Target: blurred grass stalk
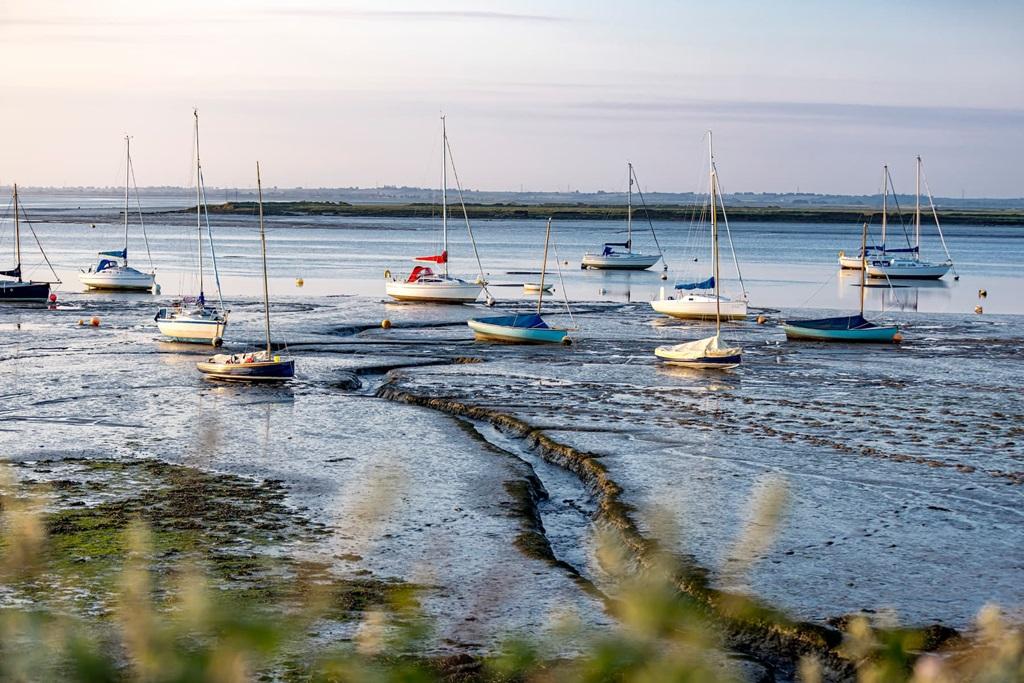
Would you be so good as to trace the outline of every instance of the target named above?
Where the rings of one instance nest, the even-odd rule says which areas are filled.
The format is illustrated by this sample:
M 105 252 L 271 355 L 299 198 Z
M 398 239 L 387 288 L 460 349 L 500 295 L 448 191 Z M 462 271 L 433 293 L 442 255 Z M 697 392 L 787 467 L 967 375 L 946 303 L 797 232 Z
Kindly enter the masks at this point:
M 75 576 L 61 576 L 46 567 L 45 493 L 18 486 L 8 465 L 0 469 L 0 680 L 159 681 L 250 681 L 260 678 L 344 681 L 520 680 L 527 681 L 725 681 L 743 678 L 722 650 L 721 641 L 706 613 L 677 589 L 678 562 L 666 551 L 640 572 L 621 540 L 611 531 L 600 534 L 597 554 L 613 583 L 617 628 L 591 635 L 576 655 L 566 657 L 556 643 L 522 637 L 506 640 L 498 653 L 455 676 L 428 657 L 415 655 L 429 647 L 430 627 L 419 614 L 414 594 L 398 591 L 389 603 L 366 610 L 354 643 L 343 643 L 327 651 L 308 646 L 308 632 L 325 613 L 327 597 L 310 578 L 300 604 L 281 604 L 268 611 L 249 611 L 223 605 L 196 565 L 186 561 L 178 568 L 176 585 L 160 592 L 151 583 L 152 552 L 149 530 L 138 520 L 127 528 L 127 551 L 111 623 L 76 616 L 67 609 L 54 609 L 40 599 L 75 584 Z M 1024 680 L 1024 640 L 1020 629 L 1009 626 L 996 606 L 988 606 L 979 613 L 977 633 L 955 651 L 919 656 L 920 636 L 912 631 L 877 631 L 862 617 L 850 621 L 841 653 L 857 664 L 857 679 L 866 683 L 897 681 L 937 683 L 968 680 L 990 683 Z M 789 492 L 784 479 L 765 479 L 752 496 L 746 524 L 736 539 L 724 575 L 739 586 L 759 557 L 770 548 L 784 514 Z M 813 657 L 804 657 L 795 675 L 808 683 L 822 681 L 822 669 Z M 578 635 L 580 626 L 567 618 L 558 632 Z

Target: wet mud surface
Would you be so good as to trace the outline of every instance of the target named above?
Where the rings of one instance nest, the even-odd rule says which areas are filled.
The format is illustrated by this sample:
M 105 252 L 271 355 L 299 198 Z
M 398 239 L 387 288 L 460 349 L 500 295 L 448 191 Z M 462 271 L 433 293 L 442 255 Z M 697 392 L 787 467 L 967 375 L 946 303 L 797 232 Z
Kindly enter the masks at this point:
M 746 348 L 743 368 L 718 375 L 656 365 L 653 346 L 708 335 L 708 326 L 659 320 L 644 303 L 591 303 L 579 307 L 580 340 L 570 348 L 527 348 L 475 343 L 463 321 L 484 307 L 401 306 L 366 297 L 289 297 L 275 307 L 275 338 L 298 359 L 298 379 L 287 387 L 240 387 L 204 381 L 193 367 L 209 350 L 157 341 L 151 298 L 68 296 L 57 309 L 0 308 L 0 456 L 26 470 L 48 461 L 121 463 L 126 481 L 155 476 L 133 462 L 157 461 L 239 478 L 267 488 L 267 515 L 279 505 L 302 518 L 288 556 L 325 567 L 338 579 L 417 585 L 423 612 L 437 623 L 436 651 L 480 652 L 505 633 L 541 633 L 568 612 L 597 630 L 613 622 L 612 590 L 596 558 L 594 534 L 605 523 L 627 530 L 639 555 L 654 540 L 687 562 L 687 580 L 707 595 L 749 595 L 795 624 L 790 637 L 828 644 L 836 618 L 859 611 L 907 625 L 941 624 L 963 630 L 986 601 L 1019 611 L 1024 580 L 1024 416 L 1016 389 L 1024 380 L 1018 317 L 902 314 L 907 342 L 897 348 L 788 344 L 776 326 L 750 323 L 728 325 L 725 335 Z M 756 557 L 750 572 L 733 572 L 735 540 L 748 515 L 749 500 L 768 475 L 784 478 L 792 495 L 775 542 Z M 240 350 L 260 338 L 261 309 L 253 298 L 235 298 L 228 347 Z M 64 480 L 88 506 L 102 505 L 104 494 L 87 492 L 91 468 L 80 464 Z M 281 530 L 245 523 L 277 544 Z M 233 535 L 237 519 L 204 521 Z M 77 325 L 94 314 L 103 320 L 98 328 Z M 246 507 L 227 517 L 261 518 Z

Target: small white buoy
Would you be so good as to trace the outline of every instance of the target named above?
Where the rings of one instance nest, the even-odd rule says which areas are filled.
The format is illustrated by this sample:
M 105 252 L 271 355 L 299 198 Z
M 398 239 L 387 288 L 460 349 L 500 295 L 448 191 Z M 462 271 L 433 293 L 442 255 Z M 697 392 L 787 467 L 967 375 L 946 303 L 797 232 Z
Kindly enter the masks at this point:
M 496 301 L 492 296 L 488 295 L 486 298 L 485 302 L 488 307 L 493 307 L 496 303 Z
M 159 295 L 161 292 L 161 288 L 159 284 L 155 282 L 154 283 L 151 288 L 151 293 L 154 295 Z

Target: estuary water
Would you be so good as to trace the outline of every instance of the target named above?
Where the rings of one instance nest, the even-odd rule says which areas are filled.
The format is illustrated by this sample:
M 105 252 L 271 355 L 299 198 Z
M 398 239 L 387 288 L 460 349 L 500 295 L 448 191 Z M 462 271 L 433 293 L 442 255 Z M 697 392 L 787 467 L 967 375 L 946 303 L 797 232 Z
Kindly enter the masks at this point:
M 836 252 L 858 248 L 860 226 L 732 223 L 731 236 L 744 281 L 737 279 L 727 238 L 723 233 L 724 291 L 738 296 L 745 286 L 752 307 L 768 320 L 726 324 L 724 335 L 745 347 L 744 366 L 727 374 L 685 371 L 658 365 L 652 348 L 709 335 L 710 326 L 657 317 L 646 302 L 677 281 L 708 276 L 708 238 L 683 223 L 654 224 L 670 269 L 635 273 L 580 271 L 582 252 L 625 237 L 621 222 L 559 221 L 553 225 L 559 269 L 548 275 L 556 290 L 544 303 L 553 321 L 570 323 L 562 299 L 568 297 L 579 331 L 572 347 L 526 348 L 475 343 L 464 321 L 473 316 L 535 305 L 521 283 L 538 281 L 544 221 L 473 221 L 475 240 L 496 307 L 392 304 L 384 298 L 384 271 L 407 273 L 409 257 L 439 252 L 440 220 L 274 217 L 267 220 L 274 334 L 297 358 L 298 378 L 287 388 L 226 386 L 202 380 L 193 367 L 207 348 L 161 342 L 151 317 L 175 295 L 197 293 L 194 215 L 146 215 L 148 243 L 162 295 L 83 293 L 75 275 L 103 250 L 120 248 L 124 238 L 115 209 L 41 206 L 31 206 L 32 228 L 62 280 L 57 307 L 0 306 L 0 458 L 148 456 L 287 483 L 292 502 L 335 530 L 314 552 L 334 559 L 337 570 L 403 578 L 431 586 L 424 606 L 439 622 L 448 648 L 477 648 L 499 633 L 548 629 L 566 611 L 597 628 L 609 622 L 601 601 L 564 567 L 519 552 L 514 542 L 523 529 L 510 483 L 537 476 L 549 495 L 536 503 L 553 553 L 601 589 L 606 584 L 594 551 L 594 492 L 573 474 L 545 461 L 525 442 L 485 422 L 376 397 L 378 386 L 480 407 L 521 420 L 563 444 L 599 456 L 640 528 L 706 569 L 717 586 L 752 593 L 802 619 L 819 621 L 861 610 L 909 624 L 941 623 L 964 629 L 986 602 L 998 602 L 1020 618 L 1024 580 L 1024 412 L 1018 392 L 1024 381 L 1024 230 L 1002 227 L 944 225 L 959 280 L 866 290 L 867 316 L 903 324 L 905 343 L 895 347 L 788 343 L 777 320 L 857 309 L 859 278 L 838 272 Z M 218 272 L 231 320 L 225 346 L 238 351 L 263 340 L 256 218 L 213 216 Z M 770 481 L 783 482 L 790 495 L 774 543 L 759 550 L 751 569 L 740 577 L 731 569 L 751 498 Z M 451 271 L 474 279 L 478 268 L 462 221 L 449 222 Z M 29 231 L 23 234 L 27 271 L 42 280 L 47 272 Z M 129 250 L 136 267 L 150 263 L 135 220 Z M 927 228 L 921 252 L 936 261 L 945 255 L 937 237 Z M 646 225 L 636 224 L 635 248 L 658 251 Z M 0 227 L 0 268 L 8 261 L 10 221 Z M 204 281 L 207 298 L 215 296 L 212 268 Z M 77 324 L 95 315 L 100 327 Z

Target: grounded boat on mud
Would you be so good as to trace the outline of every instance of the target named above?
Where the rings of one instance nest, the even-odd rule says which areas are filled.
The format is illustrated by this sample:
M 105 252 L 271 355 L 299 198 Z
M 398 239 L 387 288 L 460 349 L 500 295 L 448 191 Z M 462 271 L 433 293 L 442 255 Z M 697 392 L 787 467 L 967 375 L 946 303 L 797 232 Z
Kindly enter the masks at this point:
M 14 280 L 0 280 L 0 302 L 45 302 L 51 299 L 51 284 L 59 284 L 60 280 L 57 276 L 36 237 L 36 241 L 42 254 L 55 278 L 55 282 L 23 280 L 20 219 L 21 214 L 17 184 L 13 188 L 13 196 L 14 250 L 15 268 L 0 272 L 0 276 L 12 278 Z
M 627 211 L 627 240 L 621 243 L 609 242 L 604 243 L 602 251 L 598 253 L 587 252 L 582 259 L 581 269 L 614 270 L 645 270 L 656 264 L 659 260 L 663 260 L 663 254 L 648 255 L 632 250 L 632 190 L 636 177 L 632 163 L 627 162 L 628 170 Z M 657 238 L 648 214 L 648 222 L 656 244 Z M 626 251 L 617 251 L 615 247 L 622 247 Z

